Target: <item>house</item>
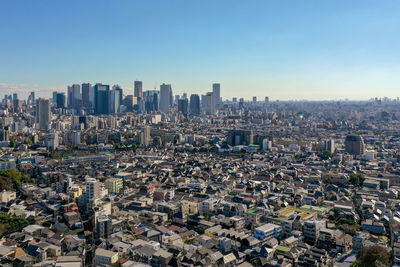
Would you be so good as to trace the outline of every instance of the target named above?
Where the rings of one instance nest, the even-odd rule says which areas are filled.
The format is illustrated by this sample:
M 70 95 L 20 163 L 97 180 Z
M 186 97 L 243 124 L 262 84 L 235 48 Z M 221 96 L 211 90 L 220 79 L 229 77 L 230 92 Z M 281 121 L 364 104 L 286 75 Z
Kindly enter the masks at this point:
M 99 265 L 111 265 L 117 263 L 119 258 L 118 253 L 113 251 L 107 250 L 101 248 L 97 248 L 95 252 L 95 260 L 96 266 Z

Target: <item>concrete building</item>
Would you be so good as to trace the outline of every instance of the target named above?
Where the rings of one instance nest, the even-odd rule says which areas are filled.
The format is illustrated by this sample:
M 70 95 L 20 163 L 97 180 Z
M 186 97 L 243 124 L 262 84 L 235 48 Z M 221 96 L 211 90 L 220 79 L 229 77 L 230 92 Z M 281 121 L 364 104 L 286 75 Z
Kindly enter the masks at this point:
M 346 152 L 352 155 L 363 155 L 365 152 L 365 145 L 362 136 L 356 135 L 348 135 L 345 140 L 345 152 Z
M 119 178 L 110 178 L 105 181 L 105 185 L 108 190 L 109 193 L 114 193 L 118 194 L 123 187 L 123 180 Z
M 160 110 L 164 112 L 165 113 L 169 112 L 169 110 L 171 106 L 171 99 L 172 89 L 170 84 L 164 84 L 160 85 L 160 104 L 159 106 Z
M 39 129 L 42 130 L 48 130 L 50 125 L 51 116 L 50 105 L 50 101 L 47 99 L 39 98 L 36 108 L 36 120 L 39 125 Z

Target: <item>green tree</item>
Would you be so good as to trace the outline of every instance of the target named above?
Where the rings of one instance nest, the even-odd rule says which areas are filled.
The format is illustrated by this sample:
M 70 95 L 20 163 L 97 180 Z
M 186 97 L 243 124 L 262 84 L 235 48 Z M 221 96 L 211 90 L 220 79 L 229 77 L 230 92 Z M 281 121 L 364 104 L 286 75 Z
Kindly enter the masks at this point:
M 32 140 L 31 139 L 27 137 L 27 138 L 24 139 L 24 143 L 29 145 L 30 146 L 34 145 L 33 144 Z
M 361 186 L 363 183 L 365 179 L 365 178 L 364 174 L 360 173 L 352 173 L 351 175 L 350 173 L 349 179 L 350 183 L 351 183 L 355 186 Z
M 377 246 L 373 246 L 369 247 L 364 247 L 358 252 L 357 256 L 357 260 L 350 266 L 353 267 L 381 267 L 390 266 L 390 254 L 383 247 Z
M 329 151 L 328 150 L 324 150 L 319 156 L 324 159 L 328 159 L 332 157 L 333 154 Z
M 16 148 L 17 146 L 17 145 L 16 141 L 12 139 L 10 142 L 10 145 L 9 146 L 13 148 Z

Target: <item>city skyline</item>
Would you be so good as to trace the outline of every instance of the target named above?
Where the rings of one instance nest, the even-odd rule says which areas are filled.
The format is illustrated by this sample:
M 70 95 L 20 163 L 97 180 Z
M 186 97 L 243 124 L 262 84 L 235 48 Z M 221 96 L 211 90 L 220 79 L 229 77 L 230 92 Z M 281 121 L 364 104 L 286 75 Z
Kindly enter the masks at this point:
M 145 3 L 120 1 L 116 2 L 96 1 L 64 3 L 20 1 L 14 2 L 7 1 L 0 4 L 0 24 L 8 26 L 0 28 L 0 93 L 9 94 L 16 92 L 25 97 L 33 90 L 39 96 L 50 97 L 53 90 L 64 90 L 68 84 L 88 82 L 94 83 L 119 84 L 126 91 L 133 91 L 135 79 L 143 81 L 143 90 L 157 88 L 163 83 L 171 84 L 175 94 L 206 93 L 213 82 L 221 83 L 222 97 L 227 100 L 236 97 L 250 100 L 253 96 L 284 100 L 333 100 L 342 99 L 367 100 L 373 97 L 397 97 L 400 80 L 398 76 L 400 55 L 396 26 L 400 21 L 398 15 L 400 5 L 394 1 L 382 1 L 378 6 L 371 1 L 337 1 L 331 4 L 312 1 L 281 3 L 265 1 L 255 1 L 251 3 L 225 1 L 194 3 L 179 1 L 162 2 L 154 1 Z

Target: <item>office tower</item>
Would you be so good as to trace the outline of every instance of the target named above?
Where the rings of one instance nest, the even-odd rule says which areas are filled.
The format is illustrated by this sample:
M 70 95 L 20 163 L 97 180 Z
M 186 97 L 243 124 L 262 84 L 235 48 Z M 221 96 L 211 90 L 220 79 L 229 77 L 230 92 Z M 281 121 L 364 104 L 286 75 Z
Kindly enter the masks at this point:
M 66 106 L 66 97 L 64 93 L 57 93 L 56 96 L 56 107 L 59 108 L 65 108 Z
M 206 95 L 201 95 L 201 107 L 204 109 L 206 105 Z
M 187 99 L 187 93 L 183 93 L 182 98 L 183 99 Z
M 335 141 L 332 139 L 328 140 L 325 140 L 324 143 L 324 150 L 329 151 L 332 153 L 336 152 L 335 151 Z
M 269 97 L 265 97 L 265 103 L 269 103 Z
M 134 96 L 138 98 L 143 98 L 142 83 L 142 81 L 135 81 L 134 84 Z
M 72 107 L 73 99 L 73 90 L 72 86 L 68 86 L 67 89 L 67 104 L 70 109 Z
M 119 85 L 114 85 L 110 93 L 109 109 L 111 113 L 117 113 L 119 112 L 119 108 L 122 102 L 122 96 L 123 92 Z
M 109 85 L 104 85 L 100 83 L 99 83 L 94 86 L 95 96 L 95 114 L 108 114 L 109 112 L 109 106 L 110 90 Z
M 188 100 L 186 99 L 179 99 L 178 102 L 178 112 L 179 112 L 185 115 L 188 113 Z
M 220 105 L 221 98 L 220 93 L 220 84 L 218 83 L 214 83 L 212 86 L 215 99 L 216 106 L 219 107 Z
M 180 99 L 180 95 L 175 95 L 175 100 L 174 104 L 178 104 L 178 102 Z
M 172 92 L 171 85 L 162 83 L 164 84 L 160 85 L 160 103 L 159 107 L 161 111 L 167 113 L 169 110 L 171 106 L 171 100 Z
M 253 101 L 252 99 L 253 103 L 255 103 L 257 102 L 257 97 L 255 96 L 253 96 Z
M 17 100 L 18 98 L 18 94 L 17 93 L 13 93 L 13 100 Z
M 141 134 L 140 135 L 140 144 L 146 146 L 148 146 L 150 143 L 150 128 L 149 126 L 145 126 L 142 130 Z
M 80 107 L 80 103 L 82 99 L 81 90 L 81 89 L 79 84 L 73 84 L 72 87 L 72 107 L 76 109 Z
M 345 152 L 350 154 L 353 155 L 363 155 L 365 152 L 365 145 L 362 136 L 356 135 L 347 135 L 345 141 Z
M 200 115 L 200 99 L 199 95 L 195 94 L 192 94 L 190 97 L 190 113 L 193 115 Z
M 233 97 L 232 102 L 236 103 L 237 102 L 237 98 L 235 97 Z
M 148 90 L 150 91 L 146 91 L 143 93 L 144 105 L 146 112 L 158 111 L 159 107 L 159 91 L 155 90 Z
M 240 98 L 239 101 L 239 107 L 242 108 L 244 107 L 244 98 Z
M 50 108 L 50 101 L 47 99 L 39 98 L 36 108 L 36 120 L 39 125 L 40 130 L 48 130 L 49 128 L 50 121 L 51 117 Z
M 28 101 L 27 101 L 29 105 L 31 105 L 35 104 L 35 93 L 33 92 L 32 91 L 28 97 Z M 53 98 L 54 96 L 54 91 L 53 93 Z
M 92 105 L 91 100 L 91 96 L 93 88 L 92 87 L 90 83 L 83 83 L 82 86 L 82 98 L 83 106 L 86 107 L 91 107 Z
M 52 103 L 54 103 L 55 105 L 56 101 L 58 92 L 57 91 L 53 91 L 52 96 Z
M 207 115 L 214 115 L 216 112 L 216 101 L 215 94 L 212 92 L 208 92 L 205 97 L 205 111 Z

